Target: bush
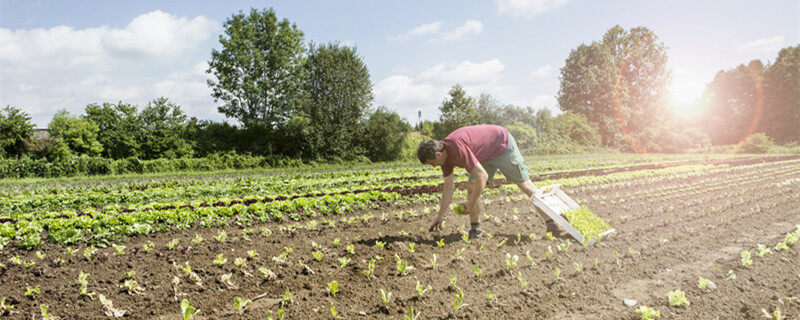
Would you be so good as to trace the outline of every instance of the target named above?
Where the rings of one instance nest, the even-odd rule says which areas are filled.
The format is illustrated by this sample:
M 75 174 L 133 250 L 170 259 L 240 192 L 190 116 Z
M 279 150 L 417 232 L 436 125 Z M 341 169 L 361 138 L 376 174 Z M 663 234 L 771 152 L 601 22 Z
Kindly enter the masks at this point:
M 514 138 L 516 142 L 520 149 L 527 149 L 531 148 L 535 144 L 537 137 L 535 129 L 531 126 L 525 123 L 521 122 L 516 122 L 511 125 L 507 127 L 510 133 Z
M 419 145 L 422 141 L 426 139 L 430 139 L 430 137 L 424 135 L 419 132 L 411 132 L 405 136 L 404 142 L 402 150 L 400 154 L 400 160 L 407 161 L 418 161 L 417 152 L 416 152 Z
M 775 145 L 773 141 L 770 137 L 763 133 L 755 133 L 746 138 L 742 145 L 741 152 L 744 153 L 764 153 L 768 152 L 770 148 L 774 147 Z

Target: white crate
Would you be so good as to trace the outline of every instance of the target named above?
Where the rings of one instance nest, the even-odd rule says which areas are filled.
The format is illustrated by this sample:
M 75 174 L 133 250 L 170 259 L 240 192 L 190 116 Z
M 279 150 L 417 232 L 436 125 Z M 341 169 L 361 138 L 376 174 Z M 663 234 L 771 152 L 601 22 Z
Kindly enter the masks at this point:
M 567 210 L 580 208 L 578 204 L 561 190 L 559 185 L 550 185 L 539 189 L 531 196 L 530 200 L 559 226 L 580 243 L 584 243 L 585 237 L 569 223 L 562 214 Z M 616 231 L 613 228 L 598 236 L 601 239 Z M 587 246 L 594 244 L 596 239 L 588 239 Z

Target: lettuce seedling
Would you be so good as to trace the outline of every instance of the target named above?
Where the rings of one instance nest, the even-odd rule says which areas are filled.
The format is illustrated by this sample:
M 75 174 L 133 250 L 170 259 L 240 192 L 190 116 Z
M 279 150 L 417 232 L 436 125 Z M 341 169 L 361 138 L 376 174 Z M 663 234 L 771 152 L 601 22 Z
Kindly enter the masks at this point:
M 222 230 L 219 230 L 217 236 L 214 237 L 217 241 L 221 243 L 225 241 L 227 239 L 227 235 L 226 231 Z
M 771 249 L 767 247 L 762 244 L 758 244 L 758 249 L 757 247 L 758 252 L 756 254 L 757 256 L 762 257 L 766 254 L 770 254 L 772 253 Z
M 312 253 L 312 254 L 315 260 L 319 262 L 320 261 L 322 260 L 324 256 L 324 252 L 320 251 L 316 251 Z
M 355 251 L 354 246 L 355 245 L 351 244 L 347 246 L 347 252 L 352 255 L 355 255 Z
M 413 269 L 413 267 L 408 265 L 408 263 L 400 258 L 398 254 L 395 254 L 394 256 L 396 263 L 396 268 L 398 272 L 399 275 L 403 275 L 405 274 L 407 270 L 409 270 Z
M 335 279 L 328 284 L 328 292 L 331 296 L 335 296 L 335 295 L 338 291 L 338 283 Z
M 660 317 L 660 311 L 658 311 L 652 308 L 642 305 L 635 311 L 640 314 L 641 314 L 641 320 L 653 320 Z
M 121 286 L 120 284 L 120 289 L 124 290 L 125 291 L 130 295 L 143 295 L 144 293 L 144 289 L 140 287 L 136 281 L 134 280 L 125 280 L 123 284 Z
M 26 290 L 24 294 L 26 296 L 30 297 L 34 297 L 35 294 L 39 294 L 40 293 L 40 289 L 37 287 L 31 288 L 26 282 Z
M 698 287 L 703 290 L 704 290 L 707 288 L 711 289 L 712 290 L 716 288 L 716 285 L 711 281 L 702 277 L 701 276 L 698 280 Z
M 220 254 L 216 256 L 216 257 L 213 261 L 213 263 L 218 265 L 221 266 L 225 264 L 228 260 L 227 258 L 224 258 L 223 254 Z
M 456 260 L 460 259 L 461 253 L 462 255 L 464 251 L 465 253 L 466 248 L 462 248 L 458 249 L 455 253 L 455 258 Z
M 374 245 L 374 247 L 384 248 L 384 247 L 386 243 L 381 241 L 376 241 Z
M 112 300 L 108 299 L 103 295 L 99 294 L 98 296 L 105 315 L 108 317 L 115 318 L 123 317 L 125 312 L 125 311 L 114 308 Z
M 460 309 L 468 305 L 463 303 L 463 291 L 459 290 L 456 296 L 453 300 L 452 305 L 452 309 L 454 314 Z
M 752 265 L 751 254 L 749 251 L 745 250 L 741 252 L 741 262 L 743 266 L 748 267 L 751 265 Z
M 445 241 L 443 237 L 442 239 L 441 239 L 436 242 L 438 247 L 443 247 L 445 245 Z
M 277 276 L 269 269 L 263 266 L 258 268 L 258 272 L 262 274 L 263 277 L 264 275 L 265 280 L 276 280 Z
M 90 246 L 86 248 L 83 254 L 84 256 L 87 260 L 91 260 L 94 256 L 97 251 L 97 248 L 93 246 Z
M 171 241 L 166 244 L 166 245 L 169 250 L 173 250 L 177 245 L 179 243 L 179 239 L 172 239 Z
M 669 292 L 668 291 L 667 296 L 669 300 L 669 305 L 672 307 L 680 306 L 685 304 L 689 307 L 690 303 L 687 299 L 684 291 L 679 290 L 675 290 L 673 291 Z
M 431 261 L 431 267 L 432 269 L 436 267 L 437 259 L 437 255 L 434 253 L 433 253 Z
M 480 279 L 484 272 L 485 271 L 478 266 L 479 265 L 474 265 L 473 267 L 476 278 Z
M 192 241 L 195 245 L 199 245 L 200 243 L 204 241 L 203 237 L 200 235 L 196 233 L 195 236 Z
M 392 297 L 392 293 L 385 290 L 381 288 L 380 290 L 381 298 L 385 306 L 388 307 L 388 305 Z
M 466 209 L 464 205 L 462 204 L 451 204 L 450 207 L 450 209 L 454 211 L 457 215 L 463 215 Z
M 184 320 L 188 320 L 193 319 L 193 317 L 200 311 L 194 307 L 190 306 L 188 300 L 184 299 L 183 299 L 180 306 L 181 306 L 181 313 L 183 317 Z
M 523 290 L 526 290 L 528 282 L 522 277 L 521 272 L 518 272 L 517 278 L 520 282 L 521 287 L 522 285 Z
M 124 255 L 125 253 L 126 246 L 121 245 L 117 245 L 112 243 L 112 246 L 114 249 L 115 250 L 114 255 Z
M 421 312 L 415 313 L 413 307 L 411 306 L 410 305 L 406 315 L 405 314 L 403 320 L 415 320 L 420 316 Z
M 253 301 L 251 300 L 239 297 L 234 297 L 234 305 L 235 309 L 239 312 L 240 316 L 244 312 L 244 308 L 253 303 Z
M 341 257 L 337 259 L 340 263 L 340 268 L 344 268 L 351 260 L 350 258 L 346 257 Z
M 421 298 L 426 292 L 432 290 L 432 286 L 428 285 L 428 286 L 423 288 L 423 287 L 420 282 L 421 281 L 417 281 L 416 286 L 416 291 Z
M 363 274 L 369 279 L 370 279 L 373 277 L 375 264 L 375 259 L 371 259 L 369 262 L 368 267 L 367 269 L 362 271 Z

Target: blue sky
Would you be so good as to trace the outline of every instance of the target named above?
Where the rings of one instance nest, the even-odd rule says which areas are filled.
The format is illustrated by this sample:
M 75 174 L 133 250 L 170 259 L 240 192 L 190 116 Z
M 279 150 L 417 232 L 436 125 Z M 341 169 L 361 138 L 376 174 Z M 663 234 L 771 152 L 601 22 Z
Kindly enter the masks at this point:
M 599 39 L 607 29 L 617 24 L 625 28 L 644 26 L 653 30 L 668 47 L 669 65 L 674 75 L 673 91 L 678 102 L 691 102 L 718 70 L 732 67 L 752 59 L 773 60 L 780 48 L 800 42 L 800 0 L 756 1 L 603 1 L 569 0 L 421 1 L 0 1 L 0 105 L 14 105 L 29 112 L 37 126 L 44 127 L 59 108 L 80 114 L 86 104 L 122 101 L 142 105 L 162 95 L 179 104 L 190 115 L 205 119 L 223 120 L 209 94 L 204 71 L 212 48 L 219 48 L 217 40 L 223 21 L 239 10 L 274 7 L 278 16 L 296 23 L 310 42 L 336 41 L 357 47 L 371 73 L 377 105 L 386 105 L 415 122 L 417 110 L 422 110 L 423 118 L 434 119 L 449 87 L 460 82 L 472 94 L 487 92 L 497 97 L 497 102 L 557 110 L 558 70 L 573 47 Z

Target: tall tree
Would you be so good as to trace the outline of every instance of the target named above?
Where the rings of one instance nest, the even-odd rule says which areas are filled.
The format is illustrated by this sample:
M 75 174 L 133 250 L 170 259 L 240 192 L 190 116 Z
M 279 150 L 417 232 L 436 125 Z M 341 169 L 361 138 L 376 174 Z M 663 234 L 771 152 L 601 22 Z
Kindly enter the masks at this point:
M 103 146 L 103 156 L 116 159 L 136 156 L 140 156 L 140 147 L 139 138 L 141 126 L 136 106 L 121 102 L 114 104 L 108 103 L 87 105 L 85 109 L 85 114 L 84 118 L 94 123 L 98 126 L 98 140 Z
M 192 155 L 193 150 L 191 144 L 187 138 L 187 117 L 178 105 L 172 103 L 166 98 L 162 97 L 152 101 L 141 111 L 140 116 L 142 127 L 140 141 L 142 157 L 145 159 L 168 158 L 175 158 Z
M 762 131 L 766 133 L 778 142 L 800 141 L 800 45 L 784 48 L 780 51 L 776 60 L 766 69 L 763 79 L 764 108 L 762 113 L 761 122 Z
M 666 47 L 653 32 L 644 27 L 638 27 L 628 30 L 615 26 L 607 31 L 602 40 L 593 42 L 588 45 L 583 44 L 572 50 L 561 72 L 561 85 L 558 95 L 558 100 L 561 110 L 583 114 L 591 121 L 599 125 L 604 144 L 624 148 L 628 143 L 628 138 L 642 132 L 649 127 L 658 126 L 664 112 L 663 108 L 666 97 L 667 88 L 671 80 L 671 73 L 666 64 L 667 60 Z
M 708 85 L 703 98 L 707 103 L 703 119 L 704 127 L 713 144 L 735 144 L 744 140 L 748 134 L 755 132 L 755 128 L 760 100 L 763 95 L 763 75 L 765 67 L 761 61 L 755 59 L 746 65 L 742 64 L 733 69 L 719 71 Z
M 449 90 L 449 98 L 443 101 L 440 107 L 441 114 L 439 121 L 442 125 L 439 130 L 435 134 L 437 139 L 442 139 L 455 130 L 461 127 L 471 125 L 478 124 L 481 119 L 476 107 L 476 101 L 466 93 L 462 86 L 457 84 Z
M 372 84 L 368 69 L 354 47 L 343 46 L 334 43 L 319 45 L 312 45 L 304 67 L 307 77 L 302 89 L 308 95 L 302 111 L 308 117 L 314 132 L 314 145 L 319 156 L 348 158 L 364 153 L 358 147 L 357 139 L 360 133 L 360 124 L 366 117 L 370 104 L 373 99 Z
M 31 119 L 29 115 L 20 109 L 10 106 L 6 106 L 0 113 L 0 157 L 5 153 L 10 155 L 17 156 L 21 155 L 25 150 L 25 141 L 29 141 L 33 134 L 33 125 L 30 121 Z
M 223 48 L 219 51 L 213 49 L 207 72 L 212 74 L 214 79 L 207 82 L 212 89 L 212 97 L 223 104 L 217 109 L 226 116 L 239 120 L 246 128 L 261 127 L 268 133 L 278 125 L 288 120 L 289 115 L 298 109 L 301 98 L 300 88 L 302 76 L 302 66 L 306 49 L 303 38 L 303 32 L 286 19 L 279 20 L 273 9 L 263 10 L 252 9 L 248 14 L 241 12 L 235 14 L 224 23 L 224 35 L 220 35 L 219 40 Z

